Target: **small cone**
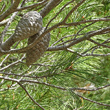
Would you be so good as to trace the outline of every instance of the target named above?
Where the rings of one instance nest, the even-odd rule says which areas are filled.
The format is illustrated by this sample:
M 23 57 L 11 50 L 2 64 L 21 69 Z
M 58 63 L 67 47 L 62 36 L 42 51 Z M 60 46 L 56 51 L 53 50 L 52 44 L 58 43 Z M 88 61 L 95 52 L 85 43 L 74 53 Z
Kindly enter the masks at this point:
M 43 37 L 42 38 L 34 47 L 33 47 L 26 52 L 26 65 L 28 66 L 34 63 L 35 62 L 41 57 L 48 47 L 50 39 L 50 33 L 48 33 Z M 28 40 L 28 45 L 32 43 L 38 36 L 38 34 L 37 34 L 33 36 L 31 36 Z
M 19 40 L 22 40 L 34 35 L 34 34 L 39 33 L 42 28 L 42 18 L 40 14 L 38 12 L 34 11 L 29 11 L 31 12 L 27 12 L 21 19 L 16 27 L 15 32 L 12 37 L 12 38 L 15 42 Z
M 30 37 L 31 36 L 35 35 L 35 34 L 40 32 L 42 28 L 42 23 L 43 25 L 42 20 L 42 18 L 40 14 L 38 12 L 34 11 L 29 11 L 31 12 L 27 12 L 21 19 L 16 27 L 14 34 L 3 43 L 1 47 L 3 50 L 10 50 L 10 47 L 16 42 Z

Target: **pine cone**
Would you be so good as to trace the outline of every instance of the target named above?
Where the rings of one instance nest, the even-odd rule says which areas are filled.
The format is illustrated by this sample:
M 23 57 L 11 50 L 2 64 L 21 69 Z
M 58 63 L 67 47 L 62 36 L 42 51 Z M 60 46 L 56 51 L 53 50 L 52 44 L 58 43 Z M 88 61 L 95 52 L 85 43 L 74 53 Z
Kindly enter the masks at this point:
M 34 11 L 29 11 L 31 12 L 28 12 L 22 17 L 17 26 L 15 32 L 12 37 L 14 41 L 22 40 L 34 35 L 34 34 L 39 33 L 39 32 L 42 28 L 42 18 L 40 14 L 38 12 Z
M 43 37 L 42 38 L 34 47 L 33 47 L 26 52 L 26 65 L 28 66 L 34 63 L 35 62 L 41 57 L 48 47 L 50 39 L 50 33 L 48 33 Z M 28 40 L 28 45 L 34 41 L 38 36 L 38 34 L 37 34 L 33 36 L 31 36 Z
M 3 43 L 2 48 L 4 50 L 9 50 L 12 45 L 16 42 L 20 40 L 22 40 L 30 37 L 31 36 L 32 36 L 37 33 L 39 33 L 42 28 L 42 18 L 40 14 L 38 12 L 34 11 L 29 11 L 31 12 L 27 12 L 21 19 L 16 27 L 15 32 L 8 40 Z

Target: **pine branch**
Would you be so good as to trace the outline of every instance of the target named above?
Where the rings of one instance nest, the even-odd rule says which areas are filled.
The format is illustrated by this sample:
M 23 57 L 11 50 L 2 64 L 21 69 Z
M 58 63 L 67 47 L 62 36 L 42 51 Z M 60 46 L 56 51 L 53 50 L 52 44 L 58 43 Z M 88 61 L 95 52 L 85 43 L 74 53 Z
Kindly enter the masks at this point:
M 106 27 L 108 28 L 99 29 L 99 30 L 86 33 L 83 37 L 78 38 L 72 42 L 66 45 L 60 46 L 56 46 L 50 47 L 46 50 L 48 51 L 52 51 L 65 50 L 70 47 L 74 45 L 79 43 L 80 42 L 87 40 L 96 35 L 104 34 L 106 32 L 110 33 L 110 27 Z
M 0 16 L 0 21 L 4 20 L 5 18 L 15 11 L 19 4 L 21 0 L 15 0 L 15 2 L 7 9 L 9 10 L 7 10 L 2 14 Z
M 43 18 L 54 8 L 64 0 L 50 0 L 50 1 L 40 12 L 40 13 Z
M 18 81 L 16 82 L 23 88 L 21 89 L 25 89 L 24 90 L 32 101 L 37 105 L 43 110 L 45 110 L 40 104 L 35 101 L 29 93 L 22 84 Z
M 78 94 L 74 92 L 74 94 L 75 94 L 83 99 L 91 102 L 94 103 L 98 104 L 98 105 L 110 107 L 110 105 L 98 102 L 85 97 Z
M 34 8 L 38 6 L 43 5 L 46 3 L 47 3 L 48 0 L 44 0 L 38 3 L 33 4 L 28 6 L 20 7 L 22 8 L 17 8 L 16 11 L 20 11 L 25 10 L 30 8 Z

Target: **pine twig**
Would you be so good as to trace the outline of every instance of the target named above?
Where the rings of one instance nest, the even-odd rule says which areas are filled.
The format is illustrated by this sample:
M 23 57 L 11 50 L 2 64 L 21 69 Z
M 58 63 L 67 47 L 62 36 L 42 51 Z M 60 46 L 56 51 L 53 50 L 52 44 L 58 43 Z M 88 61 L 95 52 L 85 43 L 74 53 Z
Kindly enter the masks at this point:
M 78 94 L 74 92 L 74 94 L 75 94 L 83 99 L 93 103 L 95 103 L 102 106 L 106 106 L 110 107 L 110 105 L 98 102 L 85 97 Z
M 24 90 L 32 101 L 37 105 L 43 110 L 45 110 L 40 104 L 35 101 L 25 88 L 19 81 L 17 83 L 23 88 L 21 89 L 25 89 Z

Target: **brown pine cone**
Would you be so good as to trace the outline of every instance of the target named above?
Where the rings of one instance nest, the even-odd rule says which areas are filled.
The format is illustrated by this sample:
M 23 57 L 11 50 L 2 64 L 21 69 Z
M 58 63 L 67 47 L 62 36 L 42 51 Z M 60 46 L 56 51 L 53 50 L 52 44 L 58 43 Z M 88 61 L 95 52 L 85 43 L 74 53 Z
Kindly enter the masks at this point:
M 27 12 L 21 19 L 16 27 L 15 32 L 13 35 L 2 44 L 2 49 L 5 50 L 9 50 L 12 45 L 16 42 L 30 37 L 30 36 L 34 36 L 33 35 L 40 32 L 42 28 L 42 23 L 43 25 L 42 20 L 42 18 L 40 14 L 38 12 L 34 11 L 29 11 L 31 12 Z
M 39 32 L 42 28 L 42 18 L 40 14 L 38 12 L 34 11 L 29 11 L 31 12 L 28 12 L 22 17 L 17 26 L 15 30 L 15 32 L 12 37 L 14 41 L 22 40 L 34 35 L 34 34 L 39 33 Z
M 26 52 L 26 65 L 28 66 L 34 63 L 35 62 L 41 57 L 48 47 L 50 39 L 50 33 L 48 33 L 43 37 L 42 37 L 40 41 L 33 47 Z M 38 36 L 38 34 L 37 34 L 33 36 L 31 36 L 28 40 L 28 45 L 32 43 Z

